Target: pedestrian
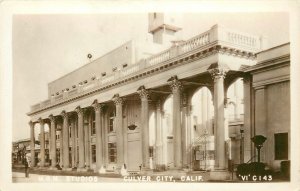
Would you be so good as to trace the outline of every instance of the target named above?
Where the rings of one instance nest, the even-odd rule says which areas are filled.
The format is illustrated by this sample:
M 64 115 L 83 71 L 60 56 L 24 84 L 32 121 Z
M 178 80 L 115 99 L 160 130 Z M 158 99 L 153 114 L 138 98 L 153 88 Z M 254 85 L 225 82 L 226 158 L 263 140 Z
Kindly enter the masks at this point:
M 24 161 L 25 169 L 25 177 L 28 178 L 29 176 L 28 167 L 28 163 L 26 157 Z

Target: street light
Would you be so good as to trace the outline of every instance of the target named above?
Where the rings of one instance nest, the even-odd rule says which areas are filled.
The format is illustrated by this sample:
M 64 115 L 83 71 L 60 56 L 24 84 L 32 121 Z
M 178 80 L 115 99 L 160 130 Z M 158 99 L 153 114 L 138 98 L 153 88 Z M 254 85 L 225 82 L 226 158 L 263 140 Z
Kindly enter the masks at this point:
M 260 162 L 260 151 L 263 146 L 263 143 L 268 139 L 262 135 L 257 135 L 253 137 L 252 136 L 251 140 L 255 145 L 256 149 L 257 147 L 258 153 L 258 162 Z

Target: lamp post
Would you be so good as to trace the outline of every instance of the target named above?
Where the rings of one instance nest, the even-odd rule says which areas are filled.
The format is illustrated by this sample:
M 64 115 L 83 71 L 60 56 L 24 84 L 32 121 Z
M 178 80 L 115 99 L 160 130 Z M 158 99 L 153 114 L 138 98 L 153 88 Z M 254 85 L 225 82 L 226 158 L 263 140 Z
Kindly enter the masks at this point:
M 258 152 L 258 162 L 260 162 L 260 151 L 263 146 L 263 143 L 268 139 L 262 135 L 257 135 L 253 137 L 252 136 L 251 140 L 255 145 L 256 148 Z

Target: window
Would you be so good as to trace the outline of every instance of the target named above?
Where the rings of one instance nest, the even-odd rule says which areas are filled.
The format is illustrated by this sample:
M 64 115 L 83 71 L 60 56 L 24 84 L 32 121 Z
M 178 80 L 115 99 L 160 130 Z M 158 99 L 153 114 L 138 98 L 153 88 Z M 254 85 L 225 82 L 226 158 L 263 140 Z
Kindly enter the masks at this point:
M 95 113 L 93 113 L 92 116 L 92 120 L 91 129 L 91 133 L 92 135 L 96 134 L 95 120 Z
M 275 144 L 275 160 L 287 160 L 288 158 L 288 133 L 277 133 L 279 134 L 274 134 Z
M 113 132 L 114 130 L 114 119 L 115 117 L 113 112 L 111 112 L 109 118 L 108 132 Z
M 102 72 L 104 73 L 101 73 L 102 77 L 106 76 L 106 72 Z
M 113 72 L 117 71 L 117 67 L 115 67 L 113 68 L 112 69 Z
M 122 65 L 124 69 L 125 68 L 128 66 L 128 65 L 126 63 Z
M 92 159 L 92 163 L 95 163 L 96 161 L 96 145 L 91 145 Z
M 116 143 L 108 143 L 108 152 L 109 162 L 112 163 L 116 163 L 117 156 Z
M 157 15 L 156 11 L 155 13 L 154 11 L 154 19 L 156 19 Z

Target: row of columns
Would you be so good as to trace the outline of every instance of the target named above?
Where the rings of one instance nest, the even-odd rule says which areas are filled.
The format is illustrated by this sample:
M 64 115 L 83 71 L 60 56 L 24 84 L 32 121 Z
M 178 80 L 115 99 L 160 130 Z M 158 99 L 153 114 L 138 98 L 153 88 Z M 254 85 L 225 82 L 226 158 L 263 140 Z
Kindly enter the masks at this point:
M 225 152 L 224 107 L 224 78 L 227 71 L 219 68 L 208 70 L 214 81 L 214 91 L 213 95 L 214 107 L 216 158 L 215 163 L 217 168 L 226 169 Z M 186 154 L 186 133 L 187 121 L 181 117 L 182 84 L 176 76 L 171 78 L 168 82 L 171 88 L 173 96 L 173 112 L 174 154 L 174 167 L 179 169 L 183 167 L 183 163 L 186 164 L 189 160 Z M 141 100 L 141 115 L 142 155 L 142 164 L 143 168 L 150 168 L 149 155 L 149 103 L 150 99 L 149 95 L 149 91 L 142 86 L 137 91 Z M 89 134 L 88 128 L 84 128 L 84 113 L 82 108 L 78 107 L 74 110 L 77 114 L 78 138 L 78 146 L 79 150 L 78 157 L 78 170 L 84 169 L 90 163 L 89 155 L 89 151 L 86 147 L 89 143 L 89 136 L 83 136 Z M 112 99 L 115 105 L 116 113 L 115 123 L 116 127 L 117 144 L 117 163 L 118 167 L 122 167 L 124 163 L 124 155 L 123 118 L 123 110 L 122 106 L 124 102 L 122 98 L 117 94 Z M 94 109 L 95 113 L 96 143 L 96 168 L 99 169 L 103 166 L 103 140 L 102 123 L 101 119 L 103 105 L 96 101 L 91 105 Z M 63 169 L 67 170 L 70 166 L 69 161 L 69 126 L 68 121 L 69 117 L 69 113 L 63 111 L 61 115 L 63 119 L 62 135 L 63 141 Z M 50 150 L 52 161 L 52 168 L 55 168 L 56 162 L 56 142 L 55 117 L 50 115 L 51 143 Z M 156 143 L 158 156 L 162 157 L 162 143 L 160 106 L 160 101 L 157 104 L 156 126 L 157 130 L 156 133 L 157 139 Z M 44 131 L 44 122 L 41 118 L 39 121 L 41 129 L 41 159 L 40 166 L 44 166 L 45 162 Z M 34 123 L 30 121 L 31 131 L 31 156 L 34 156 Z M 72 152 L 77 151 L 75 142 L 75 136 L 72 136 L 73 147 Z M 187 107 L 184 103 L 182 109 L 183 115 L 187 115 Z M 74 120 L 71 125 L 71 133 L 75 135 Z M 76 160 L 73 156 L 72 163 Z M 157 161 L 162 161 L 158 157 Z M 185 95 L 182 100 L 186 99 Z

